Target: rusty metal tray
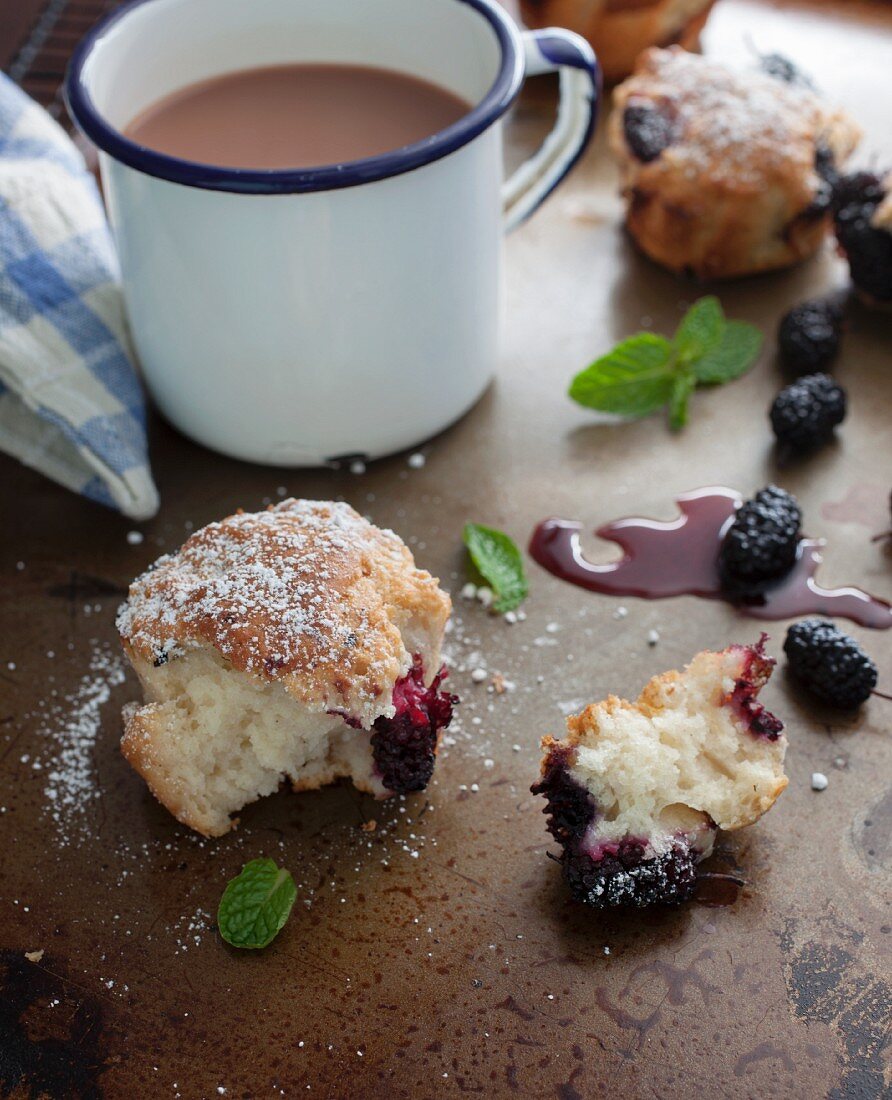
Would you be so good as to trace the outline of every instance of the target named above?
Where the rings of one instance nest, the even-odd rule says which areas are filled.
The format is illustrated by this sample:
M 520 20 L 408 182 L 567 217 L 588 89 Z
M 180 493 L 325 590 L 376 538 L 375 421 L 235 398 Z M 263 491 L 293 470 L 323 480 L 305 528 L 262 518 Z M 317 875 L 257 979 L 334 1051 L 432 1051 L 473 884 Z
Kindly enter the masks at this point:
M 561 730 L 563 711 L 611 692 L 628 694 L 701 648 L 756 638 L 760 625 L 715 602 L 615 600 L 581 593 L 531 566 L 527 620 L 511 626 L 459 598 L 449 647 L 464 705 L 427 794 L 379 805 L 344 786 L 298 796 L 282 792 L 247 809 L 237 832 L 216 842 L 190 836 L 157 805 L 117 751 L 120 706 L 137 693 L 118 656 L 113 614 L 131 577 L 202 523 L 282 494 L 344 498 L 409 539 L 419 560 L 457 594 L 465 577 L 460 528 L 468 518 L 504 527 L 523 542 L 538 519 L 556 512 L 596 524 L 630 512 L 668 518 L 677 492 L 723 482 L 748 493 L 775 477 L 801 497 L 808 532 L 829 538 L 821 577 L 830 583 L 857 582 L 887 599 L 892 593 L 889 552 L 870 538 L 888 525 L 892 360 L 888 317 L 855 310 L 839 370 L 853 407 L 838 443 L 799 467 L 775 468 L 764 411 L 780 380 L 770 356 L 734 386 L 696 396 L 691 426 L 676 438 L 657 420 L 600 427 L 563 397 L 570 374 L 611 343 L 645 323 L 667 332 L 697 291 L 637 258 L 619 228 L 615 176 L 601 138 L 566 187 L 508 243 L 508 330 L 499 378 L 474 412 L 427 447 L 422 470 L 397 456 L 363 474 L 269 470 L 231 462 L 192 445 L 156 418 L 151 443 L 164 508 L 136 546 L 127 540 L 130 524 L 0 457 L 0 1097 L 440 1097 L 464 1094 L 536 1097 L 880 1097 L 889 1086 L 890 942 L 890 704 L 877 698 L 851 720 L 820 711 L 795 692 L 781 668 L 765 694 L 788 724 L 790 786 L 770 816 L 726 845 L 749 883 L 732 906 L 602 915 L 569 903 L 551 861 L 539 803 L 529 795 L 540 734 Z M 754 44 L 792 54 L 862 121 L 877 162 L 892 159 L 886 90 L 892 63 L 892 8 L 882 3 L 809 4 L 721 0 L 705 38 L 711 52 L 742 56 Z M 213 916 L 224 884 L 249 857 L 270 855 L 293 870 L 300 896 L 289 925 L 265 953 L 237 954 L 216 935 Z M 845 280 L 842 264 L 829 251 L 796 271 L 732 284 L 720 291 L 727 311 L 771 330 L 789 304 Z M 533 82 L 508 131 L 513 159 L 539 139 L 553 104 L 552 89 Z M 889 682 L 892 635 L 852 628 Z M 478 663 L 515 685 L 502 695 L 470 680 Z M 811 791 L 813 770 L 831 777 L 826 792 Z M 785 624 L 773 624 L 770 650 L 779 655 Z

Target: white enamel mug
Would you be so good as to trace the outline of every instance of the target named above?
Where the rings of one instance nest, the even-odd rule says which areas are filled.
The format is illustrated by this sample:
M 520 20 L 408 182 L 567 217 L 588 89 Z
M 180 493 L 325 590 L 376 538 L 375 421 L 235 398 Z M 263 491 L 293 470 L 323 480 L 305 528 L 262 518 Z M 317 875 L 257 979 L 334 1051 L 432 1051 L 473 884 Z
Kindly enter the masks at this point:
M 600 85 L 597 61 L 585 40 L 559 28 L 522 34 L 494 0 L 136 0 L 107 17 L 77 48 L 65 83 L 69 109 L 78 126 L 98 146 L 105 194 L 119 251 L 129 322 L 148 388 L 161 411 L 180 430 L 203 444 L 237 458 L 280 465 L 320 465 L 349 455 L 374 458 L 417 444 L 454 422 L 479 399 L 495 371 L 500 317 L 502 236 L 542 202 L 578 159 L 593 129 Z M 473 105 L 460 121 L 425 140 L 384 155 L 337 165 L 293 170 L 243 170 L 202 165 L 154 152 L 125 138 L 122 131 L 141 110 L 183 86 L 229 71 L 294 62 L 356 63 L 398 70 L 447 88 Z M 503 184 L 501 120 L 528 75 L 561 71 L 558 122 L 540 150 Z

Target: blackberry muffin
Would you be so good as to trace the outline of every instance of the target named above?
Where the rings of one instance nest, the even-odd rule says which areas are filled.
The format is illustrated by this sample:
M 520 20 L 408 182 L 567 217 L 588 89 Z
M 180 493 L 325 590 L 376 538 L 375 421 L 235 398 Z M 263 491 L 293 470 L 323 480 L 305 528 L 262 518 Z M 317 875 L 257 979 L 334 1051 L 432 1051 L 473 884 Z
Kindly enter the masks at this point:
M 443 691 L 440 647 L 452 603 L 432 576 L 416 568 L 410 551 L 393 532 L 376 528 L 346 504 L 291 499 L 259 513 L 238 513 L 195 532 L 176 553 L 163 557 L 133 583 L 117 622 L 124 649 L 142 684 L 146 702 L 125 707 L 122 753 L 176 818 L 206 836 L 220 836 L 232 827 L 231 815 L 289 779 L 294 790 L 313 789 L 346 776 L 360 789 L 380 797 L 424 788 L 432 774 L 440 731 L 449 723 L 454 697 Z
M 616 89 L 609 127 L 611 145 L 620 165 L 627 229 L 643 253 L 670 270 L 703 278 L 727 278 L 783 268 L 808 257 L 818 249 L 830 228 L 832 183 L 859 140 L 858 128 L 843 112 L 827 107 L 803 79 L 784 79 L 772 67 L 736 72 L 721 64 L 676 48 L 647 50 L 638 61 L 634 75 Z
M 668 672 L 649 681 L 635 704 L 612 696 L 567 719 L 567 736 L 561 740 L 545 737 L 541 777 L 531 790 L 546 797 L 549 831 L 562 848 L 560 864 L 574 898 L 597 908 L 681 903 L 694 895 L 697 863 L 710 854 L 718 829 L 733 830 L 752 824 L 769 809 L 788 783 L 783 768 L 786 745 L 782 723 L 759 703 L 758 694 L 770 676 L 775 662 L 764 654 L 764 638 L 756 646 L 732 646 L 721 652 L 700 652 L 682 672 Z
M 521 0 L 521 11 L 525 24 L 535 28 L 557 26 L 569 28 L 586 37 L 595 49 L 606 80 L 612 83 L 623 79 L 632 72 L 638 55 L 648 47 L 676 44 L 691 50 L 698 48 L 700 35 L 715 0 Z

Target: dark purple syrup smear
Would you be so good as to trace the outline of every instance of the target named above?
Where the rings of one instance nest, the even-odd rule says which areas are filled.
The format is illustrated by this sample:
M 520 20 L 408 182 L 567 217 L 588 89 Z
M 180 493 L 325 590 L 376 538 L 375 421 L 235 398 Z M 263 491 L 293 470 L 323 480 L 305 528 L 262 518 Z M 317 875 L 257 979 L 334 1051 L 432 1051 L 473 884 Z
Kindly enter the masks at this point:
M 742 497 L 732 489 L 714 486 L 682 494 L 677 500 L 681 516 L 668 522 L 636 517 L 620 519 L 596 530 L 597 537 L 617 543 L 625 553 L 618 561 L 600 565 L 589 562 L 582 554 L 580 543 L 581 522 L 552 518 L 539 523 L 530 540 L 529 553 L 536 562 L 554 575 L 576 585 L 599 593 L 655 599 L 684 595 L 724 600 L 751 618 L 777 620 L 816 614 L 846 618 L 866 628 L 885 629 L 892 627 L 892 606 L 854 586 L 826 590 L 815 581 L 823 540 L 800 539 L 796 562 L 789 574 L 773 586 L 748 599 L 722 590 L 718 568 L 718 548 Z

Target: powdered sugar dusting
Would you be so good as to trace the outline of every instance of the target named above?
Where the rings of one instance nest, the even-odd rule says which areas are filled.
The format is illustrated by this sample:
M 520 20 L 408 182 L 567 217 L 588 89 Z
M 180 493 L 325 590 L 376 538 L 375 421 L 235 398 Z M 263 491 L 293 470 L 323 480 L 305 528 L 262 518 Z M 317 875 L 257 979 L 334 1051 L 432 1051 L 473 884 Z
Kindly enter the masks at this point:
M 394 533 L 376 528 L 345 503 L 288 500 L 259 513 L 238 513 L 193 534 L 176 554 L 164 556 L 131 586 L 129 602 L 120 610 L 117 628 L 139 657 L 160 666 L 189 648 L 210 644 L 234 667 L 270 679 L 290 676 L 289 689 L 297 694 L 321 696 L 330 708 L 350 701 L 335 699 L 344 683 L 371 700 L 385 693 L 411 662 L 391 617 L 389 602 L 419 605 L 445 621 L 449 604 L 429 575 L 415 569 L 408 549 Z
M 652 169 L 660 172 L 664 160 L 667 170 L 681 171 L 692 178 L 706 172 L 711 180 L 726 179 L 738 186 L 755 185 L 775 176 L 779 166 L 800 160 L 806 173 L 813 173 L 816 142 L 825 141 L 832 147 L 843 128 L 844 116 L 826 107 L 808 87 L 784 82 L 759 71 L 738 71 L 681 49 L 649 50 L 635 75 L 622 86 L 624 103 L 649 104 L 673 118 L 678 136 Z
M 93 753 L 101 725 L 104 705 L 109 702 L 113 688 L 125 681 L 124 662 L 108 645 L 94 647 L 87 674 L 82 677 L 76 689 L 43 717 L 38 732 L 48 744 L 48 752 L 40 759 L 41 768 L 46 774 L 45 795 L 48 810 L 57 827 L 61 847 L 88 835 L 88 808 L 100 795 L 93 763 Z

